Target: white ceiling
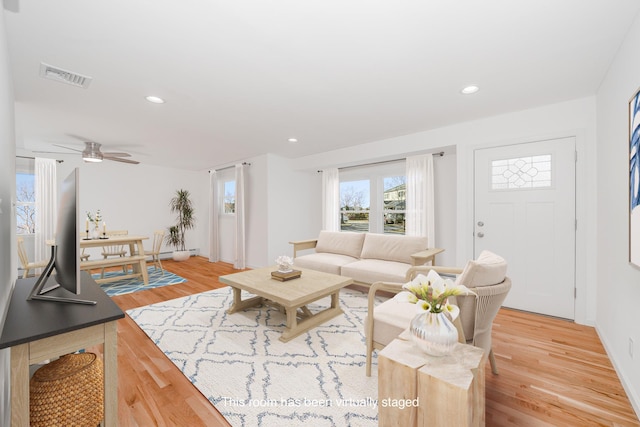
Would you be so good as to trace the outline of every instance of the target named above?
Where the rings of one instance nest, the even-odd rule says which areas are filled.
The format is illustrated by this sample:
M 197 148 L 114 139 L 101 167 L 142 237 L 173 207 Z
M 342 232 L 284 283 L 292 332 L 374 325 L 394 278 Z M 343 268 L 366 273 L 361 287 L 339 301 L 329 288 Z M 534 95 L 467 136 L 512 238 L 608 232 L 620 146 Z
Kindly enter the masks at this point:
M 103 150 L 129 151 L 142 163 L 199 170 L 270 152 L 294 158 L 517 110 L 593 95 L 640 8 L 638 0 L 227 0 L 91 0 L 4 0 L 11 64 L 15 84 L 17 147 L 32 150 L 58 150 L 52 143 L 83 148 L 74 135 L 104 143 Z M 41 62 L 94 78 L 88 89 L 82 89 L 38 77 Z M 462 96 L 458 90 L 472 82 L 482 89 L 473 96 Z M 155 106 L 144 99 L 149 94 L 165 97 L 167 103 Z M 287 141 L 290 136 L 300 139 L 296 145 Z

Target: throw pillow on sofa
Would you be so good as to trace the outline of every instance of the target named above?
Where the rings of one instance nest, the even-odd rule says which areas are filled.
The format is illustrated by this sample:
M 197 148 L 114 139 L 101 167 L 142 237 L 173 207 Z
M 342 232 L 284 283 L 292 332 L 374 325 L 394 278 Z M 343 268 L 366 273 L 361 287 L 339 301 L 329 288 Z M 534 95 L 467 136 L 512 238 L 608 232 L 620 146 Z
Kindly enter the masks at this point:
M 412 261 L 411 255 L 427 249 L 428 237 L 420 237 L 367 233 L 365 238 L 361 256 L 362 259 L 377 259 L 405 263 L 411 265 Z
M 365 236 L 363 233 L 347 232 L 337 232 L 321 231 L 317 240 L 315 251 L 321 253 L 329 253 L 345 255 L 355 258 L 359 258 L 361 253 Z

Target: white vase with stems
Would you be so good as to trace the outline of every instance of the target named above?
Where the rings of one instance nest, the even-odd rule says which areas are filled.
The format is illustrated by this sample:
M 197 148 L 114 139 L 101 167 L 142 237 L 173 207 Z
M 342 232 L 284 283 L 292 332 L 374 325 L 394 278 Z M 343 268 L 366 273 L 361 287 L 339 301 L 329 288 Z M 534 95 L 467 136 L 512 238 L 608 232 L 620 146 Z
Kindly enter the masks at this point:
M 422 351 L 427 354 L 434 356 L 443 356 L 451 354 L 458 340 L 458 334 L 457 330 L 445 312 L 426 312 L 417 314 L 411 322 L 410 327 L 411 338 L 413 343 Z
M 99 239 L 100 235 L 99 228 L 97 224 L 94 224 L 94 225 L 90 233 L 90 238 L 93 239 Z

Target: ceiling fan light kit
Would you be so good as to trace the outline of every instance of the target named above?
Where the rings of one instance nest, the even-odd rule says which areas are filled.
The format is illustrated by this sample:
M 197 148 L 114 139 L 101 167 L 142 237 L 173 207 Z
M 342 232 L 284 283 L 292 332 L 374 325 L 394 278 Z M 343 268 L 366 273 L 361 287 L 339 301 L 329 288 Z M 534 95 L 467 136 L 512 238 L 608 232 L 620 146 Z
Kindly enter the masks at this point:
M 94 163 L 100 162 L 103 160 L 103 156 L 99 153 L 95 153 L 83 151 L 83 159 L 85 162 L 89 162 Z
M 103 159 L 103 155 L 100 151 L 100 144 L 93 142 L 85 142 L 86 146 L 82 153 L 82 157 L 85 162 L 101 162 Z

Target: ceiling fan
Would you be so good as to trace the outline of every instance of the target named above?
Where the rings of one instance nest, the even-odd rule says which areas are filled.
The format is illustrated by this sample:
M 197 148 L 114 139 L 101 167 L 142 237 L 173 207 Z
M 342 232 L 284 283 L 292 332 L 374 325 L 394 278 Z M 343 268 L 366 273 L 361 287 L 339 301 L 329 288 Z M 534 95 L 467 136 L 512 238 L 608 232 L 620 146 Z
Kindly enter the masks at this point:
M 102 152 L 100 148 L 102 144 L 100 143 L 88 141 L 84 141 L 85 145 L 84 150 L 69 147 L 56 144 L 52 144 L 58 147 L 82 153 L 82 157 L 85 162 L 100 162 L 103 160 L 109 160 L 133 164 L 139 164 L 138 161 L 124 158 L 126 157 L 130 157 L 130 153 L 118 152 Z

